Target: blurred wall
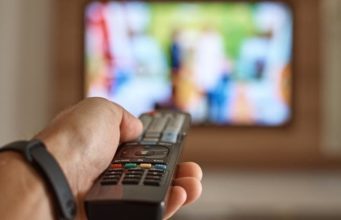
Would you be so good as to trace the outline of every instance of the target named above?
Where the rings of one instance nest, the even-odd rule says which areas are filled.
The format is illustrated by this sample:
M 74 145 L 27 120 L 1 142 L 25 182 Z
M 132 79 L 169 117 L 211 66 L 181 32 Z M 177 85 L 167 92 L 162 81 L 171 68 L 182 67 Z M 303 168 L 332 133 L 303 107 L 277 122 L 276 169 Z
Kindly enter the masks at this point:
M 0 144 L 13 140 L 21 138 L 29 138 L 46 124 L 49 117 L 49 106 L 51 94 L 49 88 L 51 85 L 51 50 L 50 39 L 52 15 L 52 0 L 34 0 L 30 1 L 12 0 L 0 0 Z
M 322 111 L 323 115 L 322 117 L 323 121 L 322 124 L 323 128 L 322 141 L 323 151 L 329 155 L 341 155 L 341 42 L 341 0 L 323 0 L 322 9 L 322 16 L 321 20 L 322 24 L 322 61 L 323 65 L 321 70 L 323 87 L 322 95 L 323 99 L 322 104 L 323 104 Z

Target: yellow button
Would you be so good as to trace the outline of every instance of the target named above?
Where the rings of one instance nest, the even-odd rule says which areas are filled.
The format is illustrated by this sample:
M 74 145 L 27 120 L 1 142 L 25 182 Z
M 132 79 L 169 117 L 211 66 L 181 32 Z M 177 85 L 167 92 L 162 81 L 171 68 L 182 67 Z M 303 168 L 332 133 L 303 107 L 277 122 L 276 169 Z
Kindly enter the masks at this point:
M 152 164 L 148 163 L 141 163 L 140 166 L 141 168 L 148 169 L 152 167 Z

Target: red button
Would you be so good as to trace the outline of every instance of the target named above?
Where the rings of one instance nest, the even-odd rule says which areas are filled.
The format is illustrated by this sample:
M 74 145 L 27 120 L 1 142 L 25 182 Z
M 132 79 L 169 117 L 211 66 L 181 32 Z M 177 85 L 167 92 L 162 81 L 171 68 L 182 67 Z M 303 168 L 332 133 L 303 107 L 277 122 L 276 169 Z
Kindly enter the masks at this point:
M 123 168 L 122 164 L 112 164 L 111 167 L 112 168 L 114 169 Z
M 151 111 L 147 113 L 148 115 L 153 116 L 154 116 L 156 112 L 155 111 Z

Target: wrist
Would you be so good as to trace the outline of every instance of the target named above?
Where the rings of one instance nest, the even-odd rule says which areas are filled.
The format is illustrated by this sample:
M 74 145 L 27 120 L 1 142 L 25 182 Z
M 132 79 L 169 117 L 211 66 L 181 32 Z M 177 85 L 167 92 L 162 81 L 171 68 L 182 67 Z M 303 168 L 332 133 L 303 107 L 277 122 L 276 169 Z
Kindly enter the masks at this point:
M 21 155 L 15 152 L 4 152 L 0 154 L 0 175 L 2 179 L 7 181 L 1 181 L 0 186 L 2 193 L 0 200 L 0 209 L 4 209 L 0 213 L 5 213 L 4 219 L 24 219 L 30 216 L 34 219 L 49 219 L 53 220 L 54 214 L 51 197 L 49 192 L 46 188 L 43 179 L 38 174 L 25 160 Z M 16 211 L 20 209 L 20 212 Z
M 80 143 L 78 139 L 71 136 L 72 132 L 68 132 L 64 131 L 65 132 L 61 133 L 56 132 L 51 134 L 40 134 L 35 137 L 43 142 L 48 150 L 55 158 L 59 164 L 63 171 L 71 189 L 74 196 L 78 202 L 78 210 L 77 214 L 76 219 L 85 219 L 85 213 L 82 201 L 81 202 L 84 195 L 87 190 L 93 183 L 91 176 L 91 172 L 89 172 L 91 168 L 87 166 L 86 160 L 82 159 L 84 158 L 83 152 L 79 152 L 79 145 L 85 147 L 86 143 Z
M 56 135 L 39 136 L 35 137 L 43 142 L 47 149 L 53 156 L 56 160 L 60 166 L 66 178 L 75 197 L 79 191 L 79 174 L 81 173 L 78 166 L 80 163 L 80 157 L 76 151 L 73 143 L 70 143 L 70 137 L 64 134 L 60 134 Z

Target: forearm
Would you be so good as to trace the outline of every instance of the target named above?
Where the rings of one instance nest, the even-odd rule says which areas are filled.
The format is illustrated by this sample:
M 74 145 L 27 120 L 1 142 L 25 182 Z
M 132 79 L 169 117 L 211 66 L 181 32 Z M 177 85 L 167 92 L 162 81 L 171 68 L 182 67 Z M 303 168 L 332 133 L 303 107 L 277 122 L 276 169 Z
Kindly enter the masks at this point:
M 12 152 L 5 152 L 0 154 L 0 187 L 1 191 L 0 200 L 0 209 L 1 219 L 8 220 L 20 220 L 24 219 L 47 220 L 52 220 L 54 215 L 50 198 L 50 194 L 46 188 L 44 181 L 33 167 L 25 162 L 23 158 L 18 153 Z

